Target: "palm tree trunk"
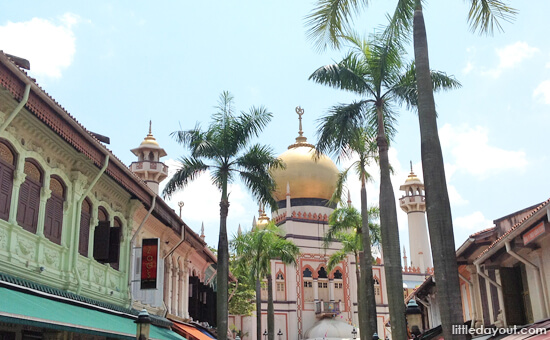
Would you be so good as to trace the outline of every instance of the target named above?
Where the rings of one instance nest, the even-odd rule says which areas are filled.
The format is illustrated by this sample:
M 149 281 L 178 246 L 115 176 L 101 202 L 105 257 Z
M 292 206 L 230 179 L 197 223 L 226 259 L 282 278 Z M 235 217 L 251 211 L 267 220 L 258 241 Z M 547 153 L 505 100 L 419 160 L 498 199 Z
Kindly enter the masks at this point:
M 261 340 L 262 338 L 262 333 L 261 312 L 261 285 L 259 276 L 258 274 L 256 281 L 256 313 L 257 333 L 256 331 L 257 340 Z
M 228 324 L 228 290 L 229 268 L 228 257 L 229 259 L 228 249 L 227 224 L 227 220 L 229 204 L 227 197 L 227 192 L 225 189 L 222 193 L 222 198 L 220 204 L 220 228 L 217 259 L 217 303 L 217 335 L 219 340 L 227 340 Z
M 370 330 L 368 331 L 369 323 L 365 314 L 366 303 L 364 297 L 365 293 L 364 280 L 361 280 L 360 265 L 356 265 L 361 261 L 358 252 L 355 255 L 356 271 L 356 279 L 358 284 L 357 287 L 357 294 L 358 318 L 359 328 L 360 340 L 368 340 L 372 339 L 372 336 L 368 339 L 367 335 Z
M 416 7 L 414 15 L 414 46 L 417 84 L 418 88 L 418 112 L 421 140 L 421 151 L 426 199 L 427 217 L 434 265 L 435 277 L 437 284 L 437 298 L 441 315 L 443 333 L 444 339 L 464 339 L 465 336 L 451 335 L 452 325 L 463 324 L 462 310 L 456 306 L 461 306 L 459 283 L 451 212 L 444 170 L 444 165 L 437 127 L 435 104 L 430 73 L 427 41 L 425 25 L 420 0 L 416 0 Z
M 388 153 L 388 142 L 385 134 L 383 114 L 381 106 L 377 106 L 377 114 L 378 128 L 377 143 L 379 151 L 380 175 L 380 220 L 383 255 L 390 319 L 392 339 L 407 339 L 407 332 L 405 316 L 405 308 L 403 296 L 403 290 L 402 271 L 400 255 L 400 247 L 395 198 L 390 176 Z
M 270 272 L 267 275 L 267 281 L 268 297 L 267 324 L 268 336 L 268 340 L 274 340 L 274 334 L 275 336 L 274 329 L 275 329 L 274 322 L 274 314 L 273 295 L 273 291 L 272 276 Z
M 361 234 L 361 240 L 363 247 L 363 251 L 359 253 L 359 257 L 361 273 L 361 278 L 359 286 L 364 294 L 359 298 L 358 303 L 363 305 L 363 316 L 359 313 L 360 325 L 361 335 L 361 340 L 368 340 L 372 339 L 372 335 L 377 331 L 377 326 L 376 303 L 375 298 L 372 265 L 372 261 L 371 244 L 368 215 L 366 184 L 365 175 L 361 175 L 361 204 L 362 226 L 359 231 Z M 361 320 L 364 324 L 362 329 Z

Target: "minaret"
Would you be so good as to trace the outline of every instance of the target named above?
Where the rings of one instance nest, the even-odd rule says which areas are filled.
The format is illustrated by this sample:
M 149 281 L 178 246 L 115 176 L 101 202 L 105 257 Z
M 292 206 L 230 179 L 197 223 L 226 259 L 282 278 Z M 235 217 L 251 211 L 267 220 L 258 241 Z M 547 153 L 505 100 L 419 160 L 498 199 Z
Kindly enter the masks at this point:
M 433 268 L 425 214 L 426 208 L 425 203 L 424 186 L 418 177 L 414 174 L 411 161 L 411 171 L 407 179 L 404 184 L 400 186 L 400 190 L 404 191 L 405 195 L 400 198 L 400 208 L 407 213 L 408 219 L 410 260 L 411 266 L 420 267 L 420 272 L 425 273 L 427 268 Z
M 406 250 L 404 245 L 403 247 L 403 270 L 406 271 L 407 265 L 408 264 L 407 259 Z
M 160 147 L 158 143 L 152 134 L 151 127 L 151 120 L 149 123 L 149 132 L 142 142 L 139 147 L 131 150 L 138 158 L 138 161 L 131 163 L 130 170 L 136 174 L 141 179 L 158 195 L 159 189 L 159 183 L 167 177 L 168 173 L 168 167 L 164 163 L 160 162 L 160 158 L 166 156 L 167 154 L 164 149 Z
M 262 229 L 268 224 L 270 220 L 268 216 L 265 214 L 265 210 L 263 205 L 260 202 L 259 207 L 259 215 L 257 225 L 258 228 Z
M 201 231 L 200 237 L 203 241 L 205 240 L 204 227 L 204 222 L 202 222 Z

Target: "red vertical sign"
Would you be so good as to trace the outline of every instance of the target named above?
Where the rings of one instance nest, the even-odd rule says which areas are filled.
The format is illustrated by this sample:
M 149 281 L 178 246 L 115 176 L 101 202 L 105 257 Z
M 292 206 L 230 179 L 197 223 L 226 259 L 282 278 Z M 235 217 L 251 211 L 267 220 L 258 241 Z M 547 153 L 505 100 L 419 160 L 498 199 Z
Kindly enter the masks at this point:
M 157 280 L 158 248 L 158 238 L 153 239 L 143 239 L 142 244 L 142 254 L 141 277 L 141 289 L 157 289 Z

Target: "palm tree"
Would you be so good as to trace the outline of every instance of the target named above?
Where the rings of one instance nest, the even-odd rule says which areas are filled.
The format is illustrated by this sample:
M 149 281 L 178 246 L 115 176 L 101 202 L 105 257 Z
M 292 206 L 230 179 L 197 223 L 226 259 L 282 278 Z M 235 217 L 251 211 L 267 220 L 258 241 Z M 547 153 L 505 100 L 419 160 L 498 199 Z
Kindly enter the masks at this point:
M 268 302 L 268 339 L 273 340 L 275 335 L 274 330 L 273 282 L 271 267 L 271 260 L 276 259 L 284 264 L 296 264 L 296 260 L 300 252 L 298 247 L 292 242 L 284 239 L 280 229 L 272 222 L 260 228 L 256 228 L 249 232 L 238 236 L 232 241 L 232 246 L 237 253 L 238 259 L 242 266 L 247 266 L 250 274 L 259 284 L 261 278 L 265 277 L 267 280 Z M 261 294 L 257 291 L 257 336 L 261 338 Z
M 444 170 L 444 165 L 437 127 L 435 104 L 430 76 L 427 40 L 421 0 L 399 0 L 390 26 L 390 34 L 402 38 L 410 32 L 410 23 L 413 18 L 413 34 L 416 69 L 416 76 L 418 80 L 418 111 L 421 139 L 421 153 L 425 184 L 427 215 L 435 272 L 435 277 L 438 282 L 438 298 L 441 308 L 441 318 L 444 338 L 451 338 L 452 325 L 462 323 L 462 314 L 454 307 L 460 303 L 460 295 L 451 212 Z M 318 0 L 317 6 L 308 17 L 309 32 L 318 49 L 323 50 L 328 46 L 339 48 L 343 37 L 347 35 L 352 23 L 352 16 L 369 3 L 365 0 L 361 1 Z M 470 0 L 470 8 L 468 18 L 471 30 L 486 34 L 492 34 L 494 29 L 501 30 L 500 20 L 512 21 L 517 12 L 506 4 L 505 0 Z
M 281 161 L 274 157 L 271 149 L 259 144 L 249 145 L 252 138 L 257 136 L 271 119 L 272 114 L 263 107 L 257 108 L 253 107 L 247 112 L 242 112 L 237 117 L 234 112 L 233 97 L 229 92 L 223 92 L 220 96 L 217 111 L 212 117 L 212 121 L 209 127 L 204 131 L 197 124 L 195 128 L 188 130 L 180 130 L 172 133 L 177 142 L 181 144 L 190 151 L 190 156 L 179 158 L 179 168 L 174 175 L 168 182 L 164 190 L 164 196 L 170 197 L 173 193 L 185 187 L 189 182 L 194 180 L 202 173 L 210 171 L 212 182 L 221 191 L 220 210 L 220 225 L 218 249 L 217 300 L 217 323 L 218 337 L 223 340 L 227 339 L 228 325 L 228 277 L 229 273 L 228 258 L 227 217 L 229 208 L 228 185 L 238 176 L 260 202 L 268 203 L 271 207 L 276 204 L 270 193 L 275 189 L 275 184 L 269 172 L 269 168 L 282 166 Z
M 370 251 L 364 251 L 364 242 L 363 238 L 365 234 L 370 235 L 371 240 L 367 243 L 372 244 L 378 243 L 380 239 L 380 229 L 378 225 L 369 221 L 367 233 L 361 231 L 364 226 L 364 221 L 362 215 L 353 206 L 349 205 L 335 210 L 329 217 L 329 229 L 325 235 L 324 240 L 324 247 L 328 248 L 332 242 L 336 241 L 341 243 L 341 248 L 330 256 L 327 266 L 330 272 L 336 265 L 344 260 L 349 254 L 353 254 L 355 263 L 360 263 L 360 266 L 356 266 L 356 279 L 358 283 L 357 289 L 360 333 L 361 339 L 371 339 L 372 335 L 364 334 L 360 324 L 362 320 L 368 321 L 365 315 L 365 312 L 370 320 L 371 316 L 369 312 L 373 313 L 376 322 L 376 305 L 374 302 L 374 312 L 369 310 L 371 306 L 366 306 L 361 302 L 366 291 L 362 283 L 366 281 L 362 279 L 364 274 L 362 268 L 360 269 L 363 265 L 360 261 L 361 255 L 367 253 L 369 258 L 368 266 L 370 269 L 370 277 L 372 282 L 372 260 Z M 372 206 L 368 212 L 370 216 L 377 216 L 378 208 Z M 376 330 L 376 326 L 372 332 L 372 325 L 368 332 L 374 333 Z M 375 298 L 373 292 L 373 300 Z
M 389 141 L 395 132 L 393 125 L 396 114 L 392 106 L 393 102 L 402 103 L 412 108 L 417 105 L 415 68 L 413 62 L 406 66 L 401 59 L 405 52 L 399 41 L 380 35 L 374 35 L 370 42 L 352 36 L 346 37 L 352 48 L 339 64 L 329 65 L 319 68 L 309 78 L 322 84 L 356 93 L 366 98 L 350 104 L 341 104 L 332 108 L 328 119 L 342 122 L 342 126 L 361 126 L 366 123 L 376 128 L 380 171 L 380 219 L 387 294 L 391 320 L 392 336 L 398 339 L 406 338 L 406 326 L 402 296 L 402 273 L 400 259 L 400 247 L 395 198 L 390 176 L 390 168 L 388 156 Z M 457 81 L 443 73 L 433 71 L 431 75 L 431 80 L 436 90 L 454 88 L 460 85 Z
M 372 335 L 377 329 L 376 303 L 374 292 L 373 280 L 371 246 L 369 228 L 369 215 L 367 207 L 367 200 L 366 183 L 370 176 L 366 169 L 371 160 L 376 158 L 376 146 L 373 129 L 360 127 L 351 121 L 337 121 L 339 116 L 329 114 L 320 119 L 319 130 L 319 140 L 316 147 L 318 154 L 325 153 L 337 153 L 339 160 L 349 159 L 356 155 L 360 158 L 340 174 L 336 190 L 331 201 L 337 202 L 342 201 L 343 185 L 349 171 L 353 168 L 358 175 L 361 183 L 361 227 L 356 229 L 362 244 L 362 248 L 368 251 L 359 250 L 359 259 L 361 278 L 358 282 L 358 296 L 359 327 L 362 340 L 372 339 Z

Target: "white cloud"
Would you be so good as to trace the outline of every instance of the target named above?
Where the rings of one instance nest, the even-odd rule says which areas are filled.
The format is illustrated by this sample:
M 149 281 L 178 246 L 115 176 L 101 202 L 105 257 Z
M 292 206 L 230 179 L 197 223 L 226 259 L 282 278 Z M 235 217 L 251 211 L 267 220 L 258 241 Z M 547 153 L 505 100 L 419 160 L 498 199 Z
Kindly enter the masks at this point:
M 465 74 L 469 74 L 474 68 L 473 63 L 469 61 L 468 61 L 466 65 L 462 70 L 462 73 Z
M 453 157 L 453 163 L 456 167 L 456 171 L 462 171 L 481 178 L 503 171 L 510 170 L 525 170 L 528 163 L 525 152 L 521 151 L 507 150 L 489 145 L 488 130 L 480 126 L 472 128 L 465 125 L 458 127 L 454 127 L 449 124 L 445 124 L 439 131 L 442 148 Z
M 540 98 L 540 100 L 547 104 L 550 104 L 550 80 L 546 80 L 546 81 L 541 82 L 534 91 L 533 96 L 535 98 Z
M 491 76 L 496 78 L 506 69 L 510 69 L 514 67 L 523 61 L 523 60 L 531 58 L 539 49 L 534 47 L 530 47 L 526 42 L 519 41 L 514 44 L 508 45 L 500 49 L 495 49 L 499 59 L 499 63 L 496 67 L 482 73 L 482 74 Z
M 467 230 L 472 233 L 491 227 L 494 223 L 490 220 L 486 219 L 482 213 L 477 211 L 469 215 L 456 218 L 453 222 L 453 228 L 460 230 Z
M 3 26 L 0 26 L 0 45 L 5 53 L 12 54 L 26 59 L 30 61 L 32 75 L 59 78 L 62 76 L 62 71 L 71 65 L 76 51 L 76 39 L 72 28 L 82 20 L 79 16 L 71 13 L 66 13 L 54 22 L 43 18 L 32 18 L 31 20 L 23 22 L 9 22 Z

